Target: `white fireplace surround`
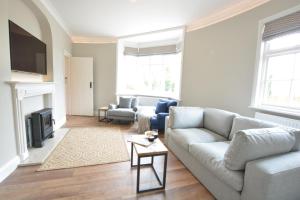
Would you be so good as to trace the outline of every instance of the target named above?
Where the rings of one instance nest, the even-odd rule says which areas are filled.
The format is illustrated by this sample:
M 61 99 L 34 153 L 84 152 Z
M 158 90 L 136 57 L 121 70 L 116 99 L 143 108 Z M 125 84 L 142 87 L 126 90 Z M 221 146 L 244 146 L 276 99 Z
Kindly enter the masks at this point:
M 25 98 L 37 96 L 44 95 L 44 107 L 54 108 L 54 100 L 55 84 L 52 82 L 23 82 L 9 81 L 12 91 L 12 97 L 14 108 L 14 119 L 15 123 L 16 141 L 17 153 L 21 161 L 24 161 L 28 156 L 28 152 L 26 134 L 25 117 L 23 101 Z

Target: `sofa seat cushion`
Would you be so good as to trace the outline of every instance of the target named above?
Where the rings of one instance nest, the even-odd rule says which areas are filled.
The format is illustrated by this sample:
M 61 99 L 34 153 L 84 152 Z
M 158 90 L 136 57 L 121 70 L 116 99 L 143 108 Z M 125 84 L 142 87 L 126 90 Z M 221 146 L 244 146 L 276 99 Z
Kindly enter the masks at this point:
M 116 116 L 125 117 L 134 118 L 135 116 L 135 111 L 134 113 L 133 109 L 129 108 L 119 108 L 117 109 L 112 109 L 107 111 L 107 115 L 110 116 Z
M 190 145 L 190 152 L 193 156 L 196 159 L 204 166 L 209 170 L 220 180 L 230 186 L 235 190 L 237 191 L 241 191 L 243 187 L 244 177 L 244 171 L 234 171 L 229 169 L 225 167 L 224 160 L 224 155 L 229 145 L 229 141 L 223 141 L 225 142 L 203 143 L 195 143 Z
M 187 129 L 172 129 L 173 131 L 170 135 L 170 136 L 177 144 L 182 146 L 182 147 L 188 151 L 189 149 L 189 145 L 195 143 L 201 143 L 221 141 L 225 141 L 227 139 L 206 129 L 200 128 L 189 128 Z
M 228 138 L 231 130 L 234 117 L 238 116 L 238 114 L 230 112 L 223 110 L 216 109 L 212 108 L 208 108 L 204 109 L 204 128 L 205 128 L 225 137 Z

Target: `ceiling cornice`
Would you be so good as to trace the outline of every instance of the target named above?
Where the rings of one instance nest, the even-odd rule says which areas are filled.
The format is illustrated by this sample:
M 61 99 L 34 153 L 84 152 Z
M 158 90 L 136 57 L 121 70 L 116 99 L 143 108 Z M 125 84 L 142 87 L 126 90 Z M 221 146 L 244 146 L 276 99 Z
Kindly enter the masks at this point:
M 64 30 L 68 35 L 71 39 L 72 37 L 72 33 L 64 21 L 60 16 L 58 12 L 55 7 L 54 7 L 50 1 L 46 0 L 40 0 L 40 1 L 45 7 L 52 16 L 56 21 Z
M 245 0 L 237 3 L 233 5 L 226 7 L 223 9 L 218 11 L 211 14 L 206 17 L 196 20 L 193 22 L 187 25 L 187 32 L 192 31 L 206 27 L 217 23 L 233 17 L 250 10 L 263 4 L 271 0 Z
M 233 17 L 250 10 L 272 0 L 244 0 L 234 4 L 226 7 L 207 16 L 194 21 L 190 23 L 186 26 L 186 32 L 188 32 L 203 28 L 217 23 Z M 109 37 L 101 36 L 97 37 L 77 36 L 73 36 L 72 33 L 64 21 L 60 16 L 56 9 L 49 0 L 40 0 L 40 1 L 54 18 L 57 22 L 65 31 L 71 39 L 73 43 L 97 43 L 101 44 L 110 43 L 116 43 L 118 39 L 117 37 Z M 124 37 L 119 37 L 122 38 Z
M 71 37 L 73 43 L 93 43 L 97 44 L 98 42 L 98 44 L 113 43 L 117 43 L 118 39 L 119 38 L 113 37 L 84 37 L 78 36 L 75 36 Z

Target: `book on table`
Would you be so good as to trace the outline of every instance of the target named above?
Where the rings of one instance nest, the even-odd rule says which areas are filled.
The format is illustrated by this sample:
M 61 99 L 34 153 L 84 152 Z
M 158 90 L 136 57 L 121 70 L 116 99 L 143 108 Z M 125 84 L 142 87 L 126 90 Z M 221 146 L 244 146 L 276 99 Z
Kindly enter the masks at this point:
M 132 138 L 128 139 L 128 142 L 132 142 L 132 143 L 140 145 L 144 147 L 147 147 L 151 145 L 152 143 L 153 145 L 153 142 L 149 142 L 147 138 L 145 137 L 130 137 Z

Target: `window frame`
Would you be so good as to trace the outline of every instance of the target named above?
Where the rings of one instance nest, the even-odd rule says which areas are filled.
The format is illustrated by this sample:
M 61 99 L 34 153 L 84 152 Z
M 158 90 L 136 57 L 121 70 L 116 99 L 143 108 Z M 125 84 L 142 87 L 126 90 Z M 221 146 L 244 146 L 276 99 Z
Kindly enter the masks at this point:
M 267 65 L 267 61 L 271 56 L 278 55 L 282 55 L 287 54 L 293 52 L 300 52 L 300 45 L 293 47 L 289 48 L 285 48 L 278 50 L 267 51 L 267 47 L 266 42 L 263 41 L 262 38 L 265 24 L 272 21 L 298 11 L 300 11 L 300 5 L 284 11 L 272 16 L 259 21 L 258 30 L 258 34 L 256 56 L 255 69 L 254 73 L 253 84 L 250 108 L 256 111 L 259 111 L 286 116 L 300 118 L 300 109 L 292 107 L 283 106 L 267 105 L 262 103 L 263 93 L 265 88 L 263 85 L 266 80 L 265 75 L 266 77 Z M 266 55 L 266 51 L 268 52 Z
M 174 99 L 178 101 L 181 101 L 182 95 L 182 81 L 183 73 L 184 53 L 185 39 L 186 30 L 186 26 L 181 26 L 177 27 L 163 30 L 146 33 L 129 36 L 121 37 L 118 39 L 116 47 L 116 68 L 115 75 L 116 73 L 115 86 L 115 96 L 117 101 L 119 96 L 143 96 L 147 97 L 166 98 L 170 98 Z M 179 71 L 180 75 L 179 76 L 179 86 L 178 97 L 174 98 L 175 97 L 162 96 L 158 96 L 139 94 L 126 94 L 120 93 L 119 86 L 119 77 L 120 79 L 119 69 L 122 61 L 120 60 L 122 54 L 125 47 L 124 43 L 123 43 L 126 38 L 130 37 L 141 36 L 154 33 L 163 33 L 166 31 L 171 31 L 174 30 L 180 30 L 181 32 L 181 61 Z M 153 42 L 154 45 L 158 42 Z M 157 44 L 161 45 L 161 42 Z

